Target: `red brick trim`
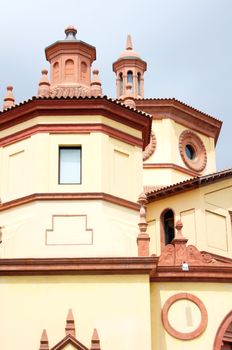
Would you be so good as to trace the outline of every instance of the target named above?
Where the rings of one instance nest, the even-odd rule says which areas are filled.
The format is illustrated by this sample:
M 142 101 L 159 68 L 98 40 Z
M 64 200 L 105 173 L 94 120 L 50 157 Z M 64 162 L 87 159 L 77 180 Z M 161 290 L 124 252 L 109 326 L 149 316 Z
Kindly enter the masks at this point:
M 232 322 L 232 311 L 230 311 L 225 317 L 220 324 L 220 325 L 217 331 L 214 342 L 213 350 L 221 350 L 222 348 L 223 336 L 224 336 L 227 329 L 230 325 Z
M 102 192 L 85 192 L 83 193 L 37 193 L 33 194 L 23 197 L 19 198 L 0 204 L 0 212 L 5 210 L 29 203 L 36 201 L 41 201 L 64 200 L 102 200 L 121 206 L 134 210 L 139 211 L 140 206 L 136 203 Z
M 54 275 L 97 275 L 112 274 L 110 275 L 119 274 L 150 274 L 156 267 L 157 257 L 116 257 L 114 258 L 42 258 L 20 259 L 0 259 L 0 275 Z
M 207 311 L 203 303 L 199 298 L 192 294 L 188 293 L 178 293 L 178 294 L 171 296 L 165 303 L 162 309 L 162 311 L 161 315 L 163 324 L 166 331 L 172 336 L 178 339 L 183 340 L 191 340 L 201 335 L 206 328 L 207 327 L 208 319 Z M 192 301 L 193 303 L 197 305 L 201 313 L 201 321 L 198 327 L 193 331 L 184 333 L 185 332 L 180 332 L 174 329 L 171 325 L 168 319 L 168 313 L 171 306 L 177 301 L 182 300 L 186 300 L 184 299 Z
M 25 139 L 30 137 L 35 134 L 39 133 L 62 134 L 80 134 L 87 133 L 100 132 L 106 134 L 111 137 L 113 137 L 121 141 L 123 141 L 134 146 L 143 147 L 143 141 L 138 138 L 116 129 L 107 125 L 96 123 L 85 123 L 83 124 L 41 124 L 33 126 L 0 139 L 0 146 L 3 147 Z
M 191 131 L 190 130 L 186 130 L 181 133 L 181 134 L 179 138 L 179 149 L 181 157 L 184 162 L 190 169 L 194 171 L 201 172 L 206 167 L 207 159 L 207 155 L 205 147 L 202 141 L 199 137 L 199 136 L 195 134 Z M 186 151 L 185 149 L 187 145 L 190 145 L 193 149 L 195 153 L 195 155 L 194 159 L 189 159 L 187 156 Z
M 157 169 L 155 168 L 162 169 L 172 169 L 186 174 L 191 176 L 195 176 L 199 175 L 197 172 L 190 170 L 176 164 L 172 163 L 144 163 L 143 166 L 144 169 Z

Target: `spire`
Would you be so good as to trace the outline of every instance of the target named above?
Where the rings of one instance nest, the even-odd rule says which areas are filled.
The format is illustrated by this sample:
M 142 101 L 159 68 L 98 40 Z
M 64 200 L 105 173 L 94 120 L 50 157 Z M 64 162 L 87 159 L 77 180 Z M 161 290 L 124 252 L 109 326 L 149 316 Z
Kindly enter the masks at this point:
M 94 329 L 91 342 L 91 346 L 90 350 L 100 350 L 100 340 L 96 329 Z
M 147 68 L 146 62 L 141 59 L 139 54 L 133 50 L 132 40 L 131 35 L 127 34 L 126 47 L 119 57 L 113 64 L 113 70 L 116 74 L 117 98 L 124 100 L 128 91 L 127 84 L 129 83 L 133 85 L 131 90 L 132 96 L 135 99 L 144 98 L 144 73 Z
M 133 50 L 132 39 L 130 34 L 128 34 L 127 37 L 126 46 L 126 50 Z
M 37 96 L 40 97 L 49 97 L 50 95 L 50 83 L 47 76 L 48 72 L 48 70 L 46 69 L 41 70 L 42 76 L 39 83 L 38 91 Z
M 3 110 L 5 110 L 14 106 L 14 102 L 15 102 L 14 96 L 12 90 L 13 92 L 13 86 L 7 86 L 7 92 L 5 97 L 4 100 L 3 106 Z
M 49 344 L 46 330 L 44 329 L 42 333 L 41 339 L 40 342 L 40 346 L 39 350 L 49 350 Z
M 66 335 L 73 335 L 71 336 L 75 337 L 75 324 L 73 314 L 71 309 L 69 309 L 66 321 L 66 325 L 65 330 Z

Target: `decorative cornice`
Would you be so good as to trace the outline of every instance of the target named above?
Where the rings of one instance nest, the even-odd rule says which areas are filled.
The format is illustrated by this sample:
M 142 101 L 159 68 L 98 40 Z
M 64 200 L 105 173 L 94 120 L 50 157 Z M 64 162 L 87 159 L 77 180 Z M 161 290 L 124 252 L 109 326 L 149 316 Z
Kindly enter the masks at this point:
M 102 124 L 98 123 L 85 123 L 81 124 L 39 124 L 17 132 L 11 135 L 0 138 L 0 146 L 4 147 L 8 145 L 22 140 L 32 136 L 33 135 L 39 133 L 62 134 L 72 133 L 73 134 L 88 133 L 101 132 L 119 140 L 125 142 L 134 146 L 140 147 L 144 146 L 142 140 L 138 138 L 116 129 L 107 125 Z
M 139 211 L 139 206 L 137 203 L 123 199 L 124 198 L 117 197 L 106 193 L 100 192 L 84 192 L 82 193 L 36 193 L 26 196 L 22 197 L 6 202 L 0 204 L 0 212 L 9 209 L 26 204 L 36 201 L 42 201 L 63 200 L 102 200 L 121 206 L 134 210 Z
M 216 143 L 219 135 L 222 124 L 221 121 L 207 114 L 202 112 L 179 101 L 174 98 L 168 99 L 139 99 L 135 100 L 136 107 L 144 111 L 153 115 L 153 120 L 164 119 L 171 119 L 184 126 L 190 129 L 210 137 L 214 138 Z
M 0 113 L 0 130 L 2 130 L 39 116 L 45 116 L 47 117 L 56 115 L 58 116 L 77 115 L 101 115 L 118 122 L 131 127 L 142 132 L 143 146 L 144 150 L 150 140 L 151 123 L 152 123 L 151 115 L 133 108 L 127 107 L 122 103 L 118 101 L 110 99 L 105 96 L 101 97 L 69 98 L 48 98 L 34 97 L 31 99 L 4 111 Z
M 112 274 L 110 275 L 119 274 L 150 274 L 156 267 L 157 261 L 157 257 L 113 257 L 109 258 L 42 258 L 20 259 L 0 259 L 0 275 L 62 275 L 66 274 L 71 275 L 99 275 Z

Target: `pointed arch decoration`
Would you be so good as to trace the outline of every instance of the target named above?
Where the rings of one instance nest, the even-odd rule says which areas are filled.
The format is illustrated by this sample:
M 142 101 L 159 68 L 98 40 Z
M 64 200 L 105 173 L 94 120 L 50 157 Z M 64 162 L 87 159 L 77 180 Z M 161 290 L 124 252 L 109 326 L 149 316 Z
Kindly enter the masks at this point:
M 222 350 L 223 342 L 223 338 L 225 334 L 226 331 L 232 322 L 232 309 L 225 317 L 222 321 L 217 331 L 214 342 L 213 350 Z

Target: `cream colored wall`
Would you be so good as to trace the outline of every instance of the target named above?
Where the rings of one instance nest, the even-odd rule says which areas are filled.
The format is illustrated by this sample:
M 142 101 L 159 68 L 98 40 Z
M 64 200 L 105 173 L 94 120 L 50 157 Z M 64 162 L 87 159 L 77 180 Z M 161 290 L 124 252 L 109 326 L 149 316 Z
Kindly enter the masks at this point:
M 100 133 L 72 134 L 58 134 L 38 133 L 26 139 L 7 146 L 1 149 L 1 154 L 0 195 L 2 202 L 4 202 L 33 193 L 46 192 L 104 192 L 136 202 L 138 195 L 142 190 L 142 172 L 137 170 L 142 168 L 142 149 L 117 140 L 105 134 Z M 63 185 L 58 184 L 59 154 L 59 146 L 81 146 L 82 150 L 82 184 Z M 115 157 L 117 153 L 124 160 Z
M 152 340 L 152 350 L 167 350 L 171 349 L 180 350 L 186 349 L 191 350 L 204 350 L 213 349 L 213 345 L 216 333 L 220 324 L 224 318 L 231 310 L 232 286 L 231 284 L 221 283 L 189 283 L 174 282 L 170 283 L 151 283 L 151 298 Z M 192 340 L 185 341 L 174 338 L 165 331 L 161 319 L 161 311 L 164 304 L 169 297 L 182 292 L 190 293 L 198 297 L 204 304 L 207 310 L 208 316 L 208 324 L 206 330 L 198 337 Z M 178 309 L 180 311 L 175 313 L 175 319 L 170 312 L 170 320 L 175 329 L 179 330 L 181 326 L 183 328 L 189 332 L 193 330 L 192 327 L 188 326 L 188 321 L 183 302 L 181 306 L 179 304 Z M 198 313 L 194 306 L 188 302 L 188 305 L 191 309 L 193 322 L 197 323 L 199 319 Z
M 47 330 L 50 348 L 65 336 L 65 325 L 68 309 L 72 309 L 75 320 L 77 339 L 89 348 L 91 343 L 93 329 L 97 328 L 101 343 L 101 348 L 114 350 L 123 349 L 142 349 L 151 350 L 150 290 L 148 275 L 93 276 L 36 276 L 0 277 L 0 310 L 0 348 L 6 350 L 22 349 L 27 350 L 37 350 L 43 328 Z
M 172 163 L 190 170 L 185 164 L 182 159 L 179 150 L 179 138 L 181 133 L 187 128 L 170 119 L 165 119 L 159 120 L 153 120 L 152 128 L 155 134 L 157 143 L 156 144 L 156 148 L 154 154 L 150 158 L 145 161 L 145 164 L 150 163 Z M 160 170 L 158 169 L 144 169 L 144 185 L 168 185 L 173 183 L 182 181 L 193 176 L 175 170 L 165 169 Z M 204 170 L 199 174 L 202 175 L 216 171 L 215 154 L 215 147 L 213 138 L 208 137 L 193 130 L 194 133 L 200 137 L 205 147 L 207 154 L 207 164 Z
M 232 226 L 229 211 L 232 211 L 232 180 L 229 179 L 206 186 L 202 186 L 201 188 L 189 191 L 157 201 L 149 204 L 147 209 L 148 231 L 151 238 L 150 247 L 152 253 L 160 254 L 160 217 L 163 211 L 167 208 L 173 209 L 175 215 L 175 221 L 180 219 L 183 224 L 183 233 L 184 237 L 188 238 L 188 244 L 192 244 L 197 245 L 198 249 L 208 251 L 220 255 L 232 258 Z
M 189 179 L 191 176 L 183 172 L 168 168 L 158 168 L 154 169 L 150 168 L 146 168 L 144 169 L 143 170 L 143 182 L 145 186 L 165 186 L 180 182 Z
M 107 202 L 99 200 L 73 200 L 71 201 L 40 201 L 10 209 L 1 213 L 0 218 L 0 222 L 2 227 L 2 244 L 0 244 L 0 258 L 61 257 L 78 257 L 121 256 L 137 256 L 137 242 L 139 214 L 136 211 Z
M 74 124 L 79 124 L 94 123 L 107 125 L 124 132 L 130 135 L 140 138 L 141 136 L 141 132 L 131 127 L 125 125 L 103 116 L 99 115 L 89 115 L 80 116 L 82 115 L 74 116 L 59 116 L 53 115 L 55 116 L 44 116 L 36 117 L 16 125 L 3 130 L 1 130 L 1 137 L 5 137 L 15 133 L 26 129 L 36 125 L 43 124 L 65 124 L 69 123 Z

